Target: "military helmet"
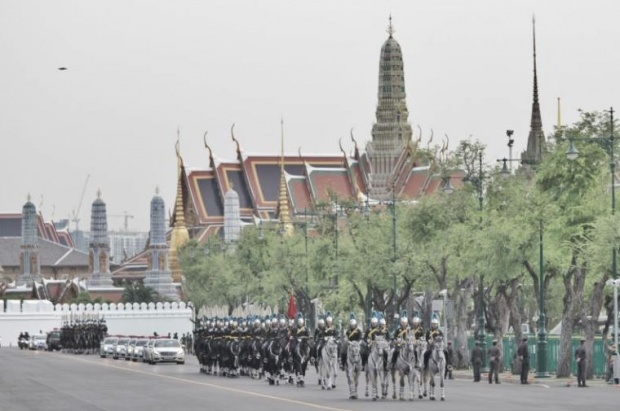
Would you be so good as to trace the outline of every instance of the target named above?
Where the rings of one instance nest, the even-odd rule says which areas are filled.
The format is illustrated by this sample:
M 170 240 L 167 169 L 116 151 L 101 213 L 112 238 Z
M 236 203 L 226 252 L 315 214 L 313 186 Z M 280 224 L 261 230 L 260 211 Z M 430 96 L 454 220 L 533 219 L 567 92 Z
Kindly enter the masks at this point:
M 386 322 L 385 318 L 382 318 L 379 320 L 379 324 L 382 325 L 386 325 Z
M 331 325 L 331 324 L 333 321 L 333 319 L 330 311 L 327 311 L 325 320 L 327 325 Z
M 378 324 L 378 318 L 376 317 L 372 317 L 371 320 L 371 325 L 375 325 Z
M 415 324 L 419 324 L 421 321 L 419 317 L 415 316 L 414 316 L 412 321 L 414 325 Z
M 349 318 L 349 324 L 351 329 L 355 328 L 357 325 L 357 323 L 355 313 L 351 312 Z
M 279 325 L 283 327 L 284 326 L 287 324 L 286 319 L 283 317 L 281 317 L 279 321 Z
M 322 318 L 318 320 L 318 326 L 320 327 L 324 327 L 325 325 L 325 320 Z
M 439 320 L 437 318 L 433 318 L 431 321 L 431 327 L 434 328 L 438 328 L 439 326 Z
M 305 322 L 303 318 L 304 317 L 301 317 L 297 319 L 297 323 L 299 327 L 300 327 L 304 326 Z

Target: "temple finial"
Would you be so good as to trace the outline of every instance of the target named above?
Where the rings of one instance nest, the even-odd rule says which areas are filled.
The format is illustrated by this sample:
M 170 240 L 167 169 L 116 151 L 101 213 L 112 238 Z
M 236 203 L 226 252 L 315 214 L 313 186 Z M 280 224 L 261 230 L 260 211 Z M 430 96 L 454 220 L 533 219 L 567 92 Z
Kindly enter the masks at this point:
M 536 43 L 535 22 L 535 17 L 533 14 L 532 18 L 533 32 L 533 53 L 534 75 L 534 101 L 538 103 L 538 95 L 537 74 L 536 49 Z
M 557 99 L 557 127 L 558 133 L 561 133 L 562 124 L 561 119 L 561 100 L 559 96 Z
M 160 190 L 159 186 L 156 186 L 155 193 L 157 196 L 158 194 L 159 196 Z
M 389 20 L 389 24 L 387 32 L 388 33 L 390 38 L 392 38 L 393 34 L 395 31 L 393 27 L 392 21 L 392 17 L 390 13 Z
M 101 191 L 99 188 L 97 191 L 97 198 L 100 199 L 101 197 Z

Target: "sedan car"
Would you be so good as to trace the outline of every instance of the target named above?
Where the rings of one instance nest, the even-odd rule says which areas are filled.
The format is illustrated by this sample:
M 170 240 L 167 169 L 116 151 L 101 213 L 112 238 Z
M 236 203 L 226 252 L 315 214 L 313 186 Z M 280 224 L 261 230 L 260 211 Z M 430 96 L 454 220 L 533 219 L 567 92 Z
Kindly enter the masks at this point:
M 142 361 L 144 362 L 151 363 L 151 357 L 152 351 L 154 344 L 157 339 L 151 338 L 153 339 L 149 339 L 147 343 L 143 349 L 143 354 Z
M 118 339 L 118 340 L 114 346 L 112 357 L 114 359 L 124 358 L 126 354 L 127 346 L 128 343 L 130 339 L 128 338 L 122 337 Z
M 143 358 L 144 350 L 149 340 L 147 339 L 140 339 L 136 340 L 132 355 L 132 361 L 136 361 L 144 359 Z
M 154 341 L 150 356 L 150 364 L 156 364 L 162 362 L 175 362 L 178 364 L 184 364 L 185 360 L 185 352 L 179 341 L 174 339 L 159 339 Z
M 126 361 L 128 361 L 132 359 L 135 346 L 137 340 L 134 338 L 132 338 L 126 345 L 126 350 L 125 357 L 124 357 Z
M 117 342 L 119 338 L 117 337 L 106 337 L 100 344 L 100 354 L 101 358 L 104 358 L 108 356 L 112 356 L 114 352 L 114 347 Z
M 29 342 L 29 349 L 32 350 L 47 350 L 47 336 L 45 335 L 32 335 Z

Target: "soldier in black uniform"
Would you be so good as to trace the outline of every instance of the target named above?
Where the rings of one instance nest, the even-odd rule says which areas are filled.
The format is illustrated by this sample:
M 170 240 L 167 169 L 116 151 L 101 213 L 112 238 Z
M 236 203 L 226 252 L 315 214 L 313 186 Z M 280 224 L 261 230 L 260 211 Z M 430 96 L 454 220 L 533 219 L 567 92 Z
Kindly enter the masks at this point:
M 496 384 L 500 384 L 498 376 L 499 368 L 501 357 L 501 353 L 499 348 L 497 345 L 497 340 L 493 340 L 492 345 L 489 349 L 487 355 L 489 359 L 489 366 L 488 381 L 491 385 L 494 379 Z
M 423 326 L 422 326 L 420 318 L 416 316 L 414 316 L 412 320 L 411 330 L 415 336 L 416 340 L 421 340 L 423 339 L 425 335 L 425 331 Z
M 522 341 L 518 347 L 517 351 L 517 355 L 521 363 L 521 374 L 520 376 L 521 384 L 530 384 L 527 380 L 529 371 L 529 354 L 527 341 L 528 339 L 527 337 L 523 337 Z
M 585 374 L 586 366 L 586 355 L 585 344 L 586 340 L 582 338 L 580 341 L 580 345 L 575 352 L 575 359 L 577 366 L 577 373 L 578 387 L 587 387 L 586 382 Z
M 362 330 L 358 327 L 356 319 L 354 313 L 350 313 L 349 328 L 344 334 L 345 341 L 362 341 Z M 340 367 L 343 371 L 347 362 L 347 349 L 343 348 L 341 351 L 341 363 Z
M 381 336 L 387 341 L 391 340 L 391 335 L 387 327 L 387 323 L 384 317 L 379 320 L 379 325 L 378 330 L 375 334 L 375 338 L 377 336 Z M 383 364 L 384 362 L 384 371 L 388 371 L 388 364 L 387 351 L 384 355 Z
M 454 349 L 453 351 L 452 341 L 448 341 L 447 346 L 445 350 L 446 364 L 446 368 L 445 372 L 444 379 L 448 379 L 453 380 L 453 375 L 452 373 L 453 367 Z
M 471 354 L 471 361 L 473 368 L 474 382 L 480 382 L 481 378 L 480 370 L 481 370 L 483 355 L 482 351 L 480 347 L 480 344 L 477 340 Z

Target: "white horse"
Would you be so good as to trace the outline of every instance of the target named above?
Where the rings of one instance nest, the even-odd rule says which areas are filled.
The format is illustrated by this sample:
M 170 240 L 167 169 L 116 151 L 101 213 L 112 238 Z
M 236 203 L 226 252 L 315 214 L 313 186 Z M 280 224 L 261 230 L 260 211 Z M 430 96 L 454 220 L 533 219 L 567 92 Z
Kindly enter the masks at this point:
M 423 365 L 423 358 L 427 348 L 427 343 L 424 338 L 416 340 L 415 345 L 416 360 L 412 375 L 413 381 L 414 386 L 417 386 L 418 398 L 421 399 L 427 395 L 425 373 L 422 369 Z
M 399 398 L 402 402 L 405 400 L 404 391 L 406 379 L 409 391 L 409 400 L 413 402 L 414 396 L 414 376 L 416 364 L 415 342 L 415 337 L 411 334 L 406 336 L 402 346 L 400 348 L 399 354 L 391 371 L 393 387 L 393 398 L 396 399 L 396 375 L 398 372 L 399 378 Z
M 446 362 L 443 343 L 443 338 L 440 336 L 436 337 L 432 347 L 427 370 L 430 379 L 429 400 L 435 400 L 435 376 L 438 375 L 441 389 L 441 401 L 445 401 L 444 375 L 445 377 Z
M 358 399 L 357 389 L 358 390 L 359 377 L 361 373 L 362 366 L 361 351 L 361 343 L 358 341 L 349 341 L 347 344 L 347 354 L 346 373 L 350 394 L 349 399 Z
M 321 352 L 321 356 L 319 364 L 319 371 L 321 383 L 321 388 L 329 390 L 336 387 L 336 379 L 337 375 L 336 371 L 337 361 L 337 343 L 334 337 L 327 337 Z
M 376 336 L 374 341 L 371 343 L 371 347 L 368 359 L 367 370 L 367 375 L 366 396 L 368 396 L 368 380 L 371 379 L 373 401 L 378 399 L 378 382 L 380 382 L 382 393 L 382 399 L 386 398 L 388 390 L 388 374 L 387 365 L 389 349 L 389 345 L 383 336 Z

